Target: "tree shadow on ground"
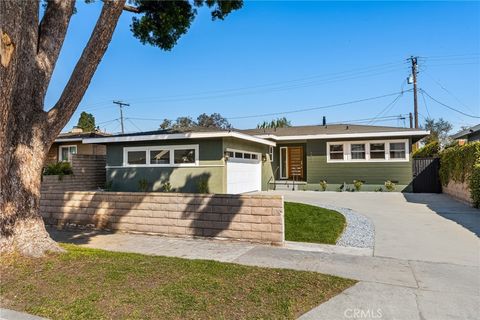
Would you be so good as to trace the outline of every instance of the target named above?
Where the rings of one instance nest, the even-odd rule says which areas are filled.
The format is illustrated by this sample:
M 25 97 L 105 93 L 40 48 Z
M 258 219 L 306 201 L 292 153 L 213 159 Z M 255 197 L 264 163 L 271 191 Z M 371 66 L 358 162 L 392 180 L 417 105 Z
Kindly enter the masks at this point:
M 114 198 L 109 197 L 108 192 L 99 192 L 98 194 L 86 195 L 81 207 L 75 208 L 64 214 L 61 224 L 53 215 L 44 219 L 48 226 L 47 230 L 55 241 L 79 244 L 89 244 L 94 237 L 99 235 L 127 231 L 111 228 L 112 224 L 122 222 L 122 218 L 138 207 L 142 203 L 144 198 L 152 194 L 162 192 L 135 192 L 134 196 L 143 199 L 132 202 L 114 202 Z M 190 199 L 183 210 L 181 218 L 191 220 L 187 226 L 187 236 L 212 237 L 222 236 L 222 232 L 229 229 L 232 220 L 242 207 L 242 201 L 239 196 L 230 196 L 210 194 L 206 198 L 199 194 L 192 199 L 192 192 L 185 195 Z M 211 176 L 209 172 L 196 175 L 188 175 L 183 186 L 177 188 L 180 197 L 184 190 L 204 189 L 201 185 L 207 186 Z M 77 202 L 73 193 L 64 193 L 64 200 L 67 204 Z M 105 213 L 96 215 L 85 220 L 87 212 L 93 211 L 91 207 L 102 208 L 96 210 Z M 206 190 L 198 190 L 208 194 L 208 186 Z M 178 204 L 182 203 L 182 199 L 178 199 Z M 42 206 L 48 206 L 48 202 Z M 162 209 L 151 209 L 160 211 Z
M 426 206 L 437 214 L 445 218 L 455 222 L 472 232 L 478 237 L 480 236 L 480 210 L 468 206 L 444 194 L 433 194 L 411 193 L 403 193 L 403 195 L 408 202 L 414 203 L 425 204 Z

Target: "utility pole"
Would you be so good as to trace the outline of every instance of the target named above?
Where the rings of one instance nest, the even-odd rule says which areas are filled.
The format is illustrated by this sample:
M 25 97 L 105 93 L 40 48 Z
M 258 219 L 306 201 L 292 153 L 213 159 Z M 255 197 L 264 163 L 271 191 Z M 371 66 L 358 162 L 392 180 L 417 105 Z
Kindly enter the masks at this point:
M 123 110 L 123 106 L 130 106 L 130 104 L 125 103 L 121 101 L 113 101 L 113 103 L 119 105 L 120 112 L 121 130 L 122 134 L 124 134 L 124 125 Z
M 410 128 L 413 128 L 413 116 L 411 112 L 409 114 L 409 120 Z
M 411 61 L 411 66 L 413 82 L 413 86 L 414 106 L 414 120 L 415 128 L 419 128 L 418 119 L 418 112 L 417 91 L 417 57 L 412 56 L 408 59 Z

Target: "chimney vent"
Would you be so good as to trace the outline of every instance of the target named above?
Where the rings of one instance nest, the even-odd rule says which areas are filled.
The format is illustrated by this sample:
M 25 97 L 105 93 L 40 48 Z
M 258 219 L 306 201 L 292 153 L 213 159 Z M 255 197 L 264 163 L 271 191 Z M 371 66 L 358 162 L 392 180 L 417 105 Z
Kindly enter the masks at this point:
M 326 116 L 323 116 L 322 125 L 325 126 L 326 126 Z

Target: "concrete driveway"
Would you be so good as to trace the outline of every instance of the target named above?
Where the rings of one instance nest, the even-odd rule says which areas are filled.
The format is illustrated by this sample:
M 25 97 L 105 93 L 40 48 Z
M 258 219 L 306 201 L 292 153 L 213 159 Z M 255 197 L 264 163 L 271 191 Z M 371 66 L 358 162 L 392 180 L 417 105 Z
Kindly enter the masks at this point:
M 321 206 L 326 205 L 349 208 L 370 218 L 375 226 L 375 239 L 374 256 L 394 258 L 404 260 L 438 262 L 472 266 L 480 266 L 480 249 L 478 236 L 480 228 L 480 210 L 469 207 L 442 194 L 413 194 L 391 193 L 359 193 L 284 191 L 274 191 L 284 195 L 286 201 L 299 202 Z

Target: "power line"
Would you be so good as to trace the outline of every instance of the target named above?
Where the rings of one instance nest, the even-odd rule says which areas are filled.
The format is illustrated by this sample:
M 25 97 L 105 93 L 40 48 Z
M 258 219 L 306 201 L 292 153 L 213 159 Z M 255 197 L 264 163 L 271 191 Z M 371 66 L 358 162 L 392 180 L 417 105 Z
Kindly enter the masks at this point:
M 443 103 L 429 95 L 425 90 L 421 89 L 420 90 L 432 100 L 445 107 L 451 110 L 461 114 L 468 117 L 480 119 L 480 116 L 476 116 L 469 114 Z
M 228 120 L 239 119 L 254 118 L 279 115 L 296 113 L 305 112 L 315 110 L 331 108 L 336 107 L 363 102 L 373 100 L 379 99 L 399 94 L 405 92 L 412 90 L 406 90 L 406 91 L 387 94 L 368 98 L 361 99 L 340 103 L 322 106 L 306 108 L 302 109 L 288 111 L 271 113 L 260 114 L 244 116 L 230 117 L 226 119 L 230 119 Z
M 423 92 L 424 91 L 420 91 L 420 92 L 422 95 L 423 100 L 425 107 L 426 110 L 429 117 L 430 119 L 431 117 L 431 115 L 430 115 L 428 107 L 426 101 L 425 96 Z

